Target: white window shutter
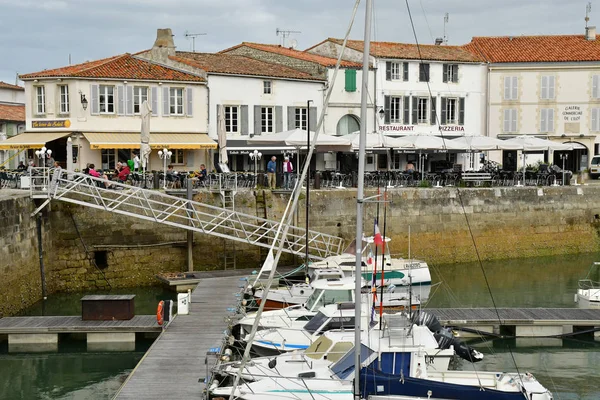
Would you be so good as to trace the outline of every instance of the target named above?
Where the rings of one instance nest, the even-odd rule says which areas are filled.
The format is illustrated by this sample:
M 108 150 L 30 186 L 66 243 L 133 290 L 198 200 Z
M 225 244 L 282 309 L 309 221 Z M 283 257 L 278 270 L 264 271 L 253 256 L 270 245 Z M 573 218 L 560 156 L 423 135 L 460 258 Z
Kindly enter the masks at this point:
M 91 112 L 90 110 L 91 115 L 95 115 L 99 114 L 99 85 L 95 84 L 92 84 L 90 89 L 91 95 Z
M 548 99 L 548 76 L 542 76 L 541 79 L 541 98 L 544 99 Z
M 593 108 L 592 111 L 591 122 L 591 126 L 592 124 L 591 130 L 596 132 L 600 130 L 598 126 L 598 114 L 600 109 L 596 108 Z
M 125 87 L 122 85 L 118 85 L 117 88 L 117 115 L 124 115 L 125 113 Z
M 543 132 L 547 132 L 547 109 L 541 109 L 541 114 L 540 131 Z
M 133 115 L 133 86 L 127 84 L 126 89 L 126 99 L 125 97 L 126 105 L 126 115 Z
M 596 99 L 600 97 L 599 88 L 599 75 L 594 75 L 593 78 L 592 93 L 592 97 Z
M 151 90 L 151 98 L 150 100 L 151 102 L 152 116 L 158 116 L 158 112 L 159 108 L 158 107 L 158 96 L 159 90 L 158 92 L 158 87 L 152 87 Z
M 548 109 L 547 112 L 547 126 L 548 132 L 554 132 L 554 109 Z
M 514 76 L 516 77 L 512 77 L 512 100 L 517 100 L 518 98 L 518 77 Z
M 548 79 L 548 93 L 549 99 L 554 99 L 555 97 L 555 76 L 549 76 Z
M 511 120 L 510 122 L 511 110 L 509 109 L 505 109 L 504 112 L 504 132 L 510 132 Z
M 186 107 L 186 115 L 191 117 L 192 115 L 193 117 L 193 87 L 189 86 L 186 89 L 186 98 L 187 102 Z
M 162 116 L 167 117 L 170 115 L 169 108 L 169 87 L 164 86 L 162 92 L 162 96 L 163 96 L 162 100 L 163 106 L 163 111 Z
M 517 132 L 517 118 L 518 116 L 517 111 L 516 109 L 512 109 L 511 112 L 511 132 Z
M 506 100 L 510 100 L 511 98 L 511 88 L 510 90 L 511 84 L 511 77 L 505 77 L 504 80 L 504 99 Z

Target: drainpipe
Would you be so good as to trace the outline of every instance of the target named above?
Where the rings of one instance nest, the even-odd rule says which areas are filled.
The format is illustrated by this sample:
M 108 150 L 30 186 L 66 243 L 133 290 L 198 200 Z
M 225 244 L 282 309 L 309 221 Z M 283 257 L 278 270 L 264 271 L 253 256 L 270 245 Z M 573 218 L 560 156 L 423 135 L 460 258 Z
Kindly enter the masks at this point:
M 377 130 L 377 115 L 378 117 L 377 108 L 377 98 L 378 94 L 377 89 L 377 74 L 378 70 L 377 66 L 377 62 L 375 59 L 373 63 L 374 67 L 374 77 L 373 82 L 374 80 L 373 111 L 373 118 L 374 116 L 373 123 L 373 131 L 376 132 Z
M 208 73 L 207 76 L 207 83 L 205 87 L 206 87 L 207 93 L 207 118 L 206 116 L 207 122 L 207 132 L 209 135 L 209 139 L 210 137 L 210 88 L 208 84 Z M 214 154 L 214 150 L 210 151 L 210 155 L 206 161 L 206 163 L 214 168 L 214 159 L 213 161 Z M 211 170 L 208 171 L 212 171 L 212 168 Z
M 41 215 L 39 212 L 36 217 L 37 236 L 38 242 L 38 248 L 40 268 L 41 280 L 41 284 L 42 296 L 43 300 L 47 300 L 46 286 L 45 273 L 43 257 L 43 253 L 42 230 L 42 220 Z

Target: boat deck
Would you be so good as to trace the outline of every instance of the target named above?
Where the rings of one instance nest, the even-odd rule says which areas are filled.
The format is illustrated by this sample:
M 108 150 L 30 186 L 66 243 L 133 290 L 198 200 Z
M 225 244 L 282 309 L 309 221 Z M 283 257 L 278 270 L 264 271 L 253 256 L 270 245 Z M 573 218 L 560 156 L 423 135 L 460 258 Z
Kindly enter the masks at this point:
M 234 308 L 238 307 L 245 281 L 241 271 L 226 271 L 226 274 L 216 273 L 204 273 L 197 287 L 192 293 L 189 315 L 177 315 L 151 347 L 130 375 L 114 398 L 119 399 L 197 399 L 202 398 L 205 387 L 204 379 L 209 373 L 221 353 L 224 341 L 228 337 L 229 317 L 234 315 Z

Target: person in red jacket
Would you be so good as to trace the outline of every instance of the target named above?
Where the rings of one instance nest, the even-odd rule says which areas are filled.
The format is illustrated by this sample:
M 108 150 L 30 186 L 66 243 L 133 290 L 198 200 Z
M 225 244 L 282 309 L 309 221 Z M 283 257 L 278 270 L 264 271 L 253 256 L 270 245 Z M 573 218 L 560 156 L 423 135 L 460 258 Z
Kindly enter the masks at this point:
M 126 182 L 131 171 L 129 166 L 126 164 L 124 164 L 120 170 L 117 177 L 119 182 L 124 183 Z

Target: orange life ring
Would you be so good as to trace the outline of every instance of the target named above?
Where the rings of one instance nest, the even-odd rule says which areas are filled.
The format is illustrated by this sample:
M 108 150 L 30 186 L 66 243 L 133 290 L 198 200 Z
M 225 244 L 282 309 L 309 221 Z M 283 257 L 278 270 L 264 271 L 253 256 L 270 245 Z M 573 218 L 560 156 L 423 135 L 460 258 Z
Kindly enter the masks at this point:
M 164 301 L 161 300 L 158 304 L 156 316 L 157 320 L 157 322 L 159 325 L 163 325 L 164 319 L 164 315 L 163 311 L 164 305 Z

